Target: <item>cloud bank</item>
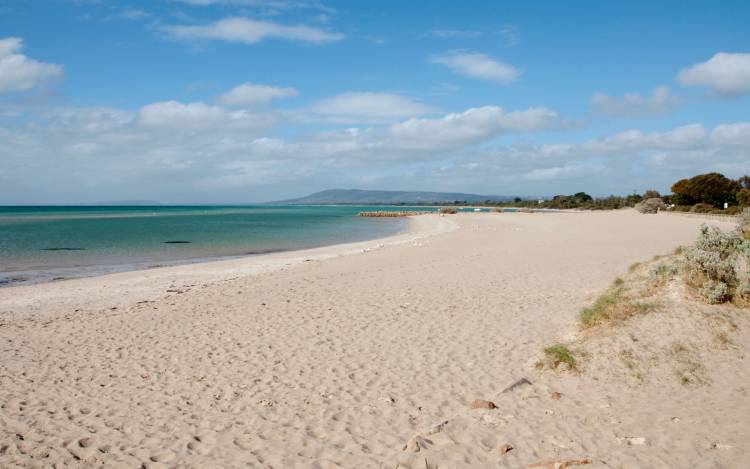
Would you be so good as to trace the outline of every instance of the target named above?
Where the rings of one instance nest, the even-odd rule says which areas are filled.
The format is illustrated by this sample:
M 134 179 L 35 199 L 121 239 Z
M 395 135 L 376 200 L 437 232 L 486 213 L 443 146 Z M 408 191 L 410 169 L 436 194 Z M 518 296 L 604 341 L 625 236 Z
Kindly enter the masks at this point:
M 602 93 L 596 93 L 591 97 L 590 102 L 593 111 L 599 114 L 614 117 L 635 117 L 649 115 L 665 114 L 674 110 L 679 104 L 679 99 L 672 94 L 668 86 L 659 86 L 654 88 L 649 96 L 643 96 L 637 93 L 631 93 L 625 94 L 622 98 L 612 97 Z

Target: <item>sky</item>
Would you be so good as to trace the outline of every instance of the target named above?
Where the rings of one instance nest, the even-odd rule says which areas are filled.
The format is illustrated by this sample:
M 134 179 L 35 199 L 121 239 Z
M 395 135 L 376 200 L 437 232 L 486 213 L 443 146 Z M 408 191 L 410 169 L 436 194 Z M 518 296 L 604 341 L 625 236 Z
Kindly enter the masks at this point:
M 576 1 L 347 2 L 295 0 L 4 0 L 0 5 L 0 204 L 58 204 L 140 199 L 171 203 L 252 203 L 296 197 L 331 188 L 465 192 L 496 195 L 545 196 L 585 191 L 598 196 L 656 189 L 665 193 L 677 179 L 716 170 L 734 179 L 750 171 L 750 1 Z

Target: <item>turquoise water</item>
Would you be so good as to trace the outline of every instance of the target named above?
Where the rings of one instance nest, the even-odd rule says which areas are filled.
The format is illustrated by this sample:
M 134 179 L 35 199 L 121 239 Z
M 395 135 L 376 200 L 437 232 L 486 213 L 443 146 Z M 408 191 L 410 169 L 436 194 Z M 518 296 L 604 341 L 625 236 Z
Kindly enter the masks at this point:
M 48 206 L 44 207 L 0 207 L 0 285 L 34 282 L 205 260 L 305 248 L 370 239 L 397 233 L 405 227 L 405 220 L 397 218 L 361 218 L 355 216 L 361 210 L 403 210 L 404 207 L 307 206 L 178 206 L 68 207 Z

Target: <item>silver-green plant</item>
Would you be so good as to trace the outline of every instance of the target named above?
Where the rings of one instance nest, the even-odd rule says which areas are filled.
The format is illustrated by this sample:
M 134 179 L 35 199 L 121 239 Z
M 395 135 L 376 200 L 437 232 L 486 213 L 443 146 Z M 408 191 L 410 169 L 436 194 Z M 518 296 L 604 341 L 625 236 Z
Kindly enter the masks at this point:
M 657 278 L 672 277 L 678 273 L 679 269 L 677 265 L 670 263 L 664 263 L 666 264 L 661 264 L 654 269 L 650 270 L 649 275 L 652 279 Z
M 708 303 L 712 304 L 725 303 L 729 298 L 729 288 L 727 284 L 720 281 L 710 280 L 706 280 L 700 290 L 700 294 Z
M 745 207 L 738 217 L 737 232 L 742 236 L 746 239 L 750 239 L 750 207 Z
M 701 296 L 709 303 L 722 303 L 737 298 L 742 298 L 746 289 L 745 285 L 750 283 L 750 242 L 744 240 L 737 231 L 723 231 L 715 227 L 710 228 L 703 224 L 698 240 L 694 246 L 683 249 L 683 266 L 688 283 L 697 288 Z

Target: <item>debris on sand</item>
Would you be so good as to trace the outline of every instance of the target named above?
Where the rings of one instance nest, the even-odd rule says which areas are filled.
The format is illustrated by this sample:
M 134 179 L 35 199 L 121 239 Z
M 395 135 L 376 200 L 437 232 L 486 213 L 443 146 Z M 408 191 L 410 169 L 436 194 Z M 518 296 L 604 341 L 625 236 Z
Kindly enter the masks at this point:
M 506 393 L 514 391 L 517 388 L 527 385 L 531 385 L 532 383 L 526 378 L 521 378 L 508 387 L 502 391 L 502 393 Z
M 497 408 L 496 404 L 491 401 L 477 399 L 469 402 L 469 409 L 487 409 L 491 410 Z

